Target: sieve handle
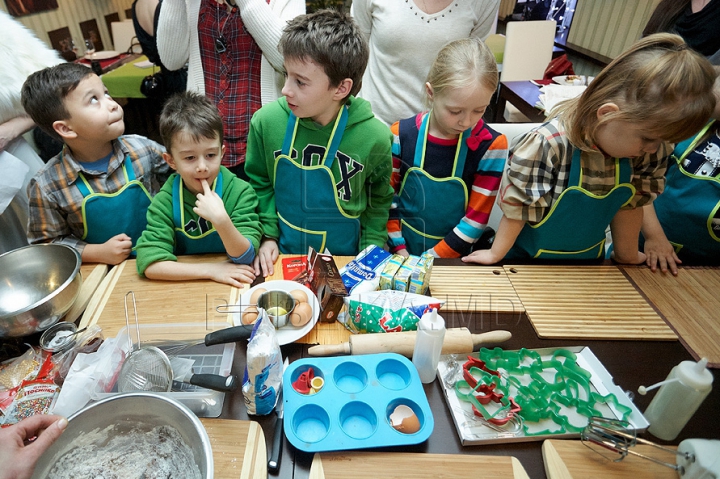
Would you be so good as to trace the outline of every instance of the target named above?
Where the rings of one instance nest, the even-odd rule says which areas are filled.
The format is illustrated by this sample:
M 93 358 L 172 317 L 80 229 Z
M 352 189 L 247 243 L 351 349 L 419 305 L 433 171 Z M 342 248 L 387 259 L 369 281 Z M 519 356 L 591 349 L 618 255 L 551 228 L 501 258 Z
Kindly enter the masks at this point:
M 249 339 L 253 329 L 253 325 L 241 325 L 223 329 L 210 333 L 205 336 L 205 345 L 209 346 L 239 341 L 243 339 Z

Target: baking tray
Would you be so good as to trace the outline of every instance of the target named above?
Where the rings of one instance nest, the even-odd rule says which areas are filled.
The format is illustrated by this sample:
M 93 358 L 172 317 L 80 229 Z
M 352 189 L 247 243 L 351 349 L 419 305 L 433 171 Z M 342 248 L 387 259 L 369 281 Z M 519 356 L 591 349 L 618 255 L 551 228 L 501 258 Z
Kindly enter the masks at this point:
M 283 375 L 284 429 L 288 441 L 298 449 L 307 452 L 322 452 L 417 444 L 427 440 L 434 427 L 434 419 L 416 368 L 407 358 L 395 353 L 384 353 L 355 356 L 343 356 L 324 358 L 307 358 L 292 362 Z M 390 424 L 389 417 L 400 404 L 410 407 L 419 421 L 420 429 L 408 435 L 395 429 Z M 301 394 L 291 385 L 312 366 L 315 377 L 322 376 L 325 385 L 315 394 Z
M 442 355 L 439 360 L 437 375 L 440 382 L 457 431 L 463 445 L 471 445 L 538 441 L 550 438 L 568 438 L 579 437 L 578 433 L 565 433 L 561 432 L 546 434 L 526 435 L 515 419 L 503 426 L 492 425 L 475 416 L 469 403 L 458 398 L 455 391 L 454 382 L 462 378 L 462 366 L 470 355 L 465 354 Z M 628 419 L 630 428 L 642 433 L 649 426 L 648 422 L 623 390 L 613 382 L 613 378 L 594 354 L 589 347 L 580 346 L 561 348 L 545 348 L 530 350 L 538 353 L 543 361 L 551 358 L 556 351 L 563 349 L 576 354 L 576 364 L 590 373 L 590 389 L 604 396 L 614 394 L 619 403 L 631 409 Z M 530 433 L 541 431 L 558 429 L 557 425 L 549 419 L 538 423 L 524 422 Z M 574 410 L 563 407 L 562 413 L 567 416 L 571 424 L 580 425 L 588 419 Z M 611 404 L 599 404 L 598 408 L 605 418 L 621 418 L 622 414 Z M 552 377 L 552 372 L 543 372 L 542 376 L 549 381 Z M 525 376 L 519 378 L 523 384 L 529 383 L 529 378 Z M 502 376 L 507 377 L 507 372 L 500 370 Z M 486 406 L 489 412 L 493 412 L 492 406 Z M 471 355 L 477 358 L 480 354 L 476 352 Z M 514 391 L 511 387 L 510 392 L 512 397 Z

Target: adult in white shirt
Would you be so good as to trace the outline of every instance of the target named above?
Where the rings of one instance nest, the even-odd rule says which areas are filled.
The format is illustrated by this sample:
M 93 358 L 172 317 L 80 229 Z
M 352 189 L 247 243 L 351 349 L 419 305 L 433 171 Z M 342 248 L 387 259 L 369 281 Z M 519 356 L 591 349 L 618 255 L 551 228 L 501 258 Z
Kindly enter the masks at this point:
M 425 79 L 431 65 L 440 49 L 449 42 L 462 38 L 475 37 L 484 40 L 490 33 L 496 17 L 500 0 L 353 0 L 351 13 L 369 43 L 370 57 L 359 95 L 369 101 L 376 116 L 388 125 L 400 119 L 409 117 L 423 110 L 423 96 Z

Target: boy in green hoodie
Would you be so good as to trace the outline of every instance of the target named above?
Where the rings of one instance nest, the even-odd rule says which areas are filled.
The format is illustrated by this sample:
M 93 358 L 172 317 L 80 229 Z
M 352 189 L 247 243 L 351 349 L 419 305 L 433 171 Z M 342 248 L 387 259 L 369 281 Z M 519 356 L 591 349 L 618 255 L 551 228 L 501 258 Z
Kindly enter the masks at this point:
M 249 134 L 245 168 L 251 184 L 257 193 L 264 237 L 254 263 L 255 274 L 271 275 L 279 253 L 306 254 L 310 245 L 320 252 L 327 248 L 333 255 L 355 255 L 369 245 L 383 246 L 387 238 L 386 224 L 393 193 L 390 183 L 392 134 L 387 126 L 374 117 L 369 102 L 354 96 L 359 90 L 368 58 L 368 48 L 357 26 L 349 16 L 333 10 L 323 10 L 297 17 L 288 23 L 279 42 L 287 73 L 282 98 L 261 108 L 252 118 Z

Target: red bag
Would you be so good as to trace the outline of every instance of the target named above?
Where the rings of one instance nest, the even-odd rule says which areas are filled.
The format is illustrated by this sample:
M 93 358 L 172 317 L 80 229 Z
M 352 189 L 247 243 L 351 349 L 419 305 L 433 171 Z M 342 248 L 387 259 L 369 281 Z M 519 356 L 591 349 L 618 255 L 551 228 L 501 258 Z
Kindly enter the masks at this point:
M 543 79 L 551 79 L 554 77 L 564 75 L 575 75 L 573 68 L 572 62 L 568 58 L 566 54 L 561 55 L 552 59 L 549 63 L 544 73 Z

